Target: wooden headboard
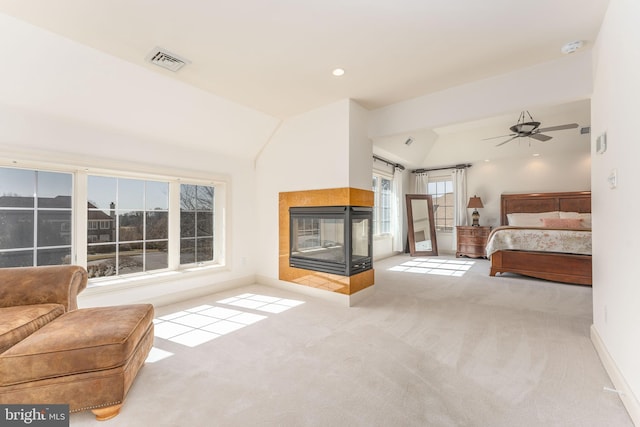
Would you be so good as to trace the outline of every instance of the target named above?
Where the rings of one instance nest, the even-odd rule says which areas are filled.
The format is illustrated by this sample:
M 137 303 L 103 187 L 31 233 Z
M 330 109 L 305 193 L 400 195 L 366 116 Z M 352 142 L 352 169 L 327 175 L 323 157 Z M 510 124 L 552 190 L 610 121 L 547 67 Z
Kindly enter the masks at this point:
M 591 213 L 591 191 L 583 191 L 579 192 L 532 193 L 520 194 L 501 194 L 501 225 L 508 225 L 507 214 L 512 213 L 533 213 L 553 211 L 560 211 L 586 213 Z

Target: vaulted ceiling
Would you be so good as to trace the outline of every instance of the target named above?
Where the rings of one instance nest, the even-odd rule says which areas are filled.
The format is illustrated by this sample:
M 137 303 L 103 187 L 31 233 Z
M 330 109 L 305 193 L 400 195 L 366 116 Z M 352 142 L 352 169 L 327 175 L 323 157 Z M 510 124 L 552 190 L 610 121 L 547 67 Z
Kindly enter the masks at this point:
M 583 40 L 587 49 L 594 43 L 608 0 L 543 0 L 524 2 L 505 0 L 371 0 L 345 1 L 239 0 L 235 1 L 55 0 L 0 0 L 0 11 L 86 45 L 200 88 L 275 117 L 284 118 L 345 98 L 354 99 L 366 108 L 373 109 L 453 86 L 559 58 L 561 45 L 576 40 Z M 162 47 L 190 62 L 175 74 L 146 62 L 145 58 L 156 47 Z M 333 77 L 332 70 L 338 67 L 345 69 L 343 77 Z
M 585 50 L 592 49 L 609 0 L 540 0 L 536 2 L 515 2 L 507 0 L 441 0 L 293 1 L 289 0 L 185 1 L 105 0 L 0 0 L 0 12 L 156 74 L 213 94 L 243 108 L 264 114 L 255 130 L 216 126 L 215 136 L 208 116 L 212 106 L 200 112 L 186 100 L 164 112 L 135 114 L 136 124 L 158 136 L 204 149 L 210 140 L 228 141 L 235 137 L 236 142 L 216 148 L 230 154 L 253 158 L 258 153 L 272 125 L 268 118 L 284 119 L 348 97 L 372 110 L 483 79 L 562 58 L 561 47 L 568 42 L 582 40 Z M 518 110 L 489 121 L 444 128 L 412 129 L 404 133 L 373 138 L 374 151 L 411 166 L 424 165 L 436 138 L 455 131 L 465 132 L 470 144 L 507 131 L 517 118 Z M 531 113 L 545 125 L 575 122 L 588 127 L 589 101 L 547 110 L 540 107 Z M 148 55 L 158 47 L 186 60 L 187 64 L 175 73 L 148 62 Z M 99 113 L 94 105 L 80 116 L 102 117 L 107 126 L 119 127 L 134 119 L 127 110 L 117 111 L 106 104 L 107 115 Z M 476 158 L 513 154 L 515 143 L 498 151 L 490 143 L 473 145 Z M 122 96 L 124 88 L 101 88 L 101 94 L 114 92 L 113 99 Z M 68 69 L 82 60 L 71 57 L 63 57 Z M 54 53 L 45 52 L 38 66 L 46 65 Z M 175 111 L 183 111 L 181 128 L 176 125 Z M 335 67 L 346 70 L 342 77 L 331 75 Z M 403 142 L 410 136 L 417 142 L 409 149 Z M 83 94 L 79 93 L 67 103 L 82 101 Z M 129 110 L 141 111 L 133 99 Z M 22 70 L 32 76 L 37 70 Z M 76 75 L 87 75 L 83 67 Z M 97 75 L 112 72 L 95 70 Z M 38 50 L 47 43 L 40 40 Z M 562 117 L 551 116 L 561 110 Z

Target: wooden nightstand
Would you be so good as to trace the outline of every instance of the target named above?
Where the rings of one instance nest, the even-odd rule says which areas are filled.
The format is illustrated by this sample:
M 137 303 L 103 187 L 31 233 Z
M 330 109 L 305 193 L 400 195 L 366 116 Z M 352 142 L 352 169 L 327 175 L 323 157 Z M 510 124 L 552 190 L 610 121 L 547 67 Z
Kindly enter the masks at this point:
M 491 226 L 456 226 L 457 236 L 457 248 L 456 257 L 465 256 L 475 258 L 486 257 L 485 249 L 488 237 L 491 231 Z

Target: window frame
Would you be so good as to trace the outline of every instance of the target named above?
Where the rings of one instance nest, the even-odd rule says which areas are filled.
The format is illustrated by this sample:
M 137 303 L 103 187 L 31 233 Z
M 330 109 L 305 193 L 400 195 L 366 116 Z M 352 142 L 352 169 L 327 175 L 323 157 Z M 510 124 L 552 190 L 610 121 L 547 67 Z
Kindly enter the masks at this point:
M 455 189 L 453 183 L 453 177 L 449 174 L 444 175 L 439 175 L 433 176 L 429 175 L 427 186 L 427 194 L 432 196 L 434 207 L 434 221 L 437 233 L 453 233 L 455 229 Z M 436 207 L 437 203 L 436 202 L 438 197 L 441 196 L 446 197 L 445 195 L 450 193 L 440 193 L 436 190 L 435 192 L 430 191 L 432 183 L 437 189 L 437 183 L 442 182 L 451 182 L 451 197 L 452 205 L 442 205 L 445 209 L 444 219 L 445 225 L 444 227 L 439 226 L 440 215 L 438 215 L 438 210 L 440 206 Z M 447 208 L 450 208 L 452 214 L 450 218 L 450 225 L 447 227 L 449 217 L 446 216 Z M 446 183 L 445 185 L 445 191 L 446 189 Z
M 373 236 L 375 237 L 388 235 L 392 234 L 394 219 L 391 214 L 392 210 L 393 196 L 393 185 L 394 175 L 380 172 L 374 170 L 372 174 L 372 188 L 374 195 L 374 210 L 372 226 L 373 230 Z M 390 187 L 388 195 L 388 201 L 389 203 L 385 210 L 385 207 L 380 205 L 379 203 L 382 198 L 382 194 L 381 190 L 382 184 L 382 180 L 386 180 L 390 182 Z M 388 218 L 388 231 L 382 231 L 382 220 L 384 217 L 381 213 L 384 209 L 387 213 L 386 218 Z M 373 182 L 378 178 L 378 183 L 374 187 Z
M 186 174 L 176 175 L 156 174 L 149 172 L 135 172 L 125 169 L 90 168 L 76 165 L 48 163 L 30 160 L 13 160 L 0 158 L 0 167 L 72 174 L 71 238 L 71 264 L 87 267 L 88 223 L 88 175 L 100 175 L 128 179 L 164 181 L 169 183 L 168 265 L 166 269 L 89 279 L 88 289 L 116 289 L 148 283 L 157 283 L 160 277 L 170 277 L 175 273 L 195 273 L 201 271 L 227 271 L 229 247 L 226 236 L 229 231 L 229 223 L 226 217 L 229 211 L 228 180 L 208 174 Z M 179 184 L 189 184 L 210 186 L 215 188 L 214 211 L 214 259 L 201 263 L 180 265 L 179 260 L 180 256 L 179 251 L 180 229 L 179 216 Z M 98 222 L 96 231 L 101 230 Z
M 33 202 L 32 206 L 13 206 L 1 207 L 0 211 L 17 212 L 28 212 L 32 213 L 33 223 L 33 235 L 29 246 L 2 249 L 2 253 L 14 253 L 31 251 L 32 255 L 32 262 L 30 266 L 63 265 L 71 264 L 74 257 L 74 221 L 75 213 L 73 208 L 74 204 L 75 194 L 74 176 L 72 172 L 63 170 L 56 170 L 48 168 L 40 168 L 11 164 L 0 163 L 0 168 L 19 170 L 34 173 L 32 193 Z M 69 175 L 70 181 L 70 207 L 46 207 L 40 205 L 41 194 L 38 193 L 39 185 L 39 178 L 40 174 L 62 174 Z M 69 233 L 69 244 L 48 245 L 39 243 L 40 237 L 40 215 L 46 212 L 69 212 L 69 222 L 62 222 L 60 231 Z M 64 264 L 53 264 L 40 262 L 39 257 L 41 251 L 52 250 L 58 249 L 69 249 L 69 254 L 64 256 L 70 261 Z M 65 230 L 65 224 L 72 224 L 69 229 Z

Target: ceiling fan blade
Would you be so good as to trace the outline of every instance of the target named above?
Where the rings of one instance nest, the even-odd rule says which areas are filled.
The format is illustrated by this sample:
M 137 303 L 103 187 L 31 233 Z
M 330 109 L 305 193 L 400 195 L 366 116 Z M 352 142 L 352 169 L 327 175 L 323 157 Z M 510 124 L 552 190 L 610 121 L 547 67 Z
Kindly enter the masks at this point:
M 486 138 L 481 140 L 488 140 L 500 138 L 511 137 L 518 135 L 514 133 L 514 134 L 505 135 L 492 137 Z
M 503 145 L 513 140 L 518 138 L 518 136 L 515 136 L 511 138 L 496 145 L 496 147 L 502 146 Z
M 567 124 L 563 125 L 555 126 L 539 129 L 538 132 L 545 132 L 561 130 L 577 128 L 579 125 L 575 123 L 571 124 Z
M 535 133 L 535 134 L 530 135 L 530 137 L 543 142 L 550 140 L 553 137 L 545 135 L 539 133 Z

